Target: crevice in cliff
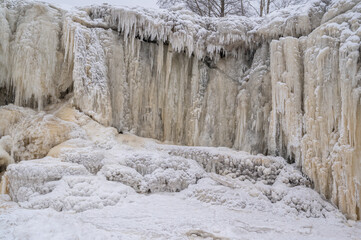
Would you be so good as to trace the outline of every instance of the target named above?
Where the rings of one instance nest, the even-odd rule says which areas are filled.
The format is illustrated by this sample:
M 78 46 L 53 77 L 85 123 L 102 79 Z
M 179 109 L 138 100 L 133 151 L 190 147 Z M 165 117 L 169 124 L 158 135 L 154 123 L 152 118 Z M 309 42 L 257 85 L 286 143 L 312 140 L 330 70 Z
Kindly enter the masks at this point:
M 13 104 L 15 101 L 15 97 L 12 90 L 8 88 L 4 87 L 0 87 L 0 106 L 11 104 Z

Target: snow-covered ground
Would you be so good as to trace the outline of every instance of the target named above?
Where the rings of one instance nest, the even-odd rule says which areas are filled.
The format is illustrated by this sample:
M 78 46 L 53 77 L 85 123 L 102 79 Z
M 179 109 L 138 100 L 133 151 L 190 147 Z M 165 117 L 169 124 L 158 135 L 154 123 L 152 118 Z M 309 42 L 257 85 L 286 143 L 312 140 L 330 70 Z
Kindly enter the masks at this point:
M 214 205 L 191 199 L 184 198 L 184 193 L 159 193 L 147 195 L 134 194 L 126 198 L 115 206 L 89 210 L 81 213 L 65 212 L 58 212 L 52 209 L 36 210 L 23 209 L 16 206 L 5 209 L 1 208 L 0 220 L 1 224 L 0 239 L 141 239 L 321 239 L 354 240 L 359 239 L 361 232 L 360 223 L 348 222 L 341 218 L 310 218 L 298 217 L 292 214 L 282 215 L 266 211 L 252 210 L 233 210 L 221 205 Z
M 333 206 L 310 188 L 310 181 L 282 158 L 254 155 L 225 148 L 173 146 L 128 134 L 118 134 L 114 128 L 106 128 L 70 106 L 66 104 L 52 107 L 45 113 L 17 107 L 11 105 L 0 108 L 0 115 L 6 113 L 7 119 L 3 120 L 3 125 L 11 125 L 10 129 L 0 129 L 11 137 L 14 142 L 21 143 L 12 155 L 21 158 L 36 156 L 32 149 L 41 149 L 48 153 L 46 157 L 9 165 L 3 179 L 1 191 L 9 194 L 2 194 L 0 202 L 0 239 L 277 239 L 359 239 L 361 232 L 361 223 L 348 220 Z M 28 126 L 23 122 L 31 122 L 33 131 L 27 131 Z M 54 138 L 59 135 L 59 131 L 64 133 L 62 140 Z M 26 146 L 27 139 L 37 138 Z

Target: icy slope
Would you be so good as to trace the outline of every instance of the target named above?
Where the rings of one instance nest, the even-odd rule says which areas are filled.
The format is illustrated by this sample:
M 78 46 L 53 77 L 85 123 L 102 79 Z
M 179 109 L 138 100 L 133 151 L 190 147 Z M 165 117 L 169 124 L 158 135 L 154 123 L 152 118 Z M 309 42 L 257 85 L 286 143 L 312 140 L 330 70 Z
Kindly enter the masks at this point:
M 103 239 L 202 239 L 206 238 L 221 239 L 272 239 L 276 237 L 280 239 L 289 239 L 290 234 L 296 239 L 357 239 L 360 233 L 360 223 L 346 219 L 337 208 L 326 201 L 315 191 L 309 188 L 311 182 L 293 166 L 287 164 L 283 158 L 254 155 L 226 148 L 198 147 L 185 147 L 165 144 L 128 134 L 118 134 L 114 128 L 106 128 L 73 108 L 68 104 L 53 107 L 46 112 L 50 117 L 41 119 L 37 124 L 45 131 L 52 132 L 56 125 L 46 124 L 55 120 L 74 127 L 81 134 L 59 144 L 49 141 L 49 155 L 42 158 L 9 165 L 3 178 L 1 191 L 11 195 L 0 195 L 0 239 Z M 33 112 L 19 107 L 10 106 L 0 108 L 0 111 Z M 25 130 L 27 126 L 13 121 L 10 125 L 10 137 L 13 129 Z M 39 113 L 28 117 L 36 118 Z
M 315 217 L 326 217 L 329 211 L 336 211 L 331 205 L 323 201 L 313 190 L 309 189 L 310 181 L 289 165 L 282 158 L 253 155 L 243 152 L 237 152 L 227 148 L 185 147 L 161 144 L 134 136 L 118 134 L 114 128 L 107 128 L 102 126 L 82 113 L 78 112 L 67 104 L 56 110 L 52 110 L 53 114 L 47 114 L 48 117 L 39 119 L 36 113 L 27 117 L 37 119 L 30 128 L 22 122 L 16 122 L 8 125 L 10 131 L 7 137 L 23 147 L 10 149 L 13 155 L 28 158 L 32 148 L 44 149 L 44 153 L 39 150 L 38 155 L 41 159 L 25 161 L 8 166 L 4 176 L 8 184 L 7 188 L 11 198 L 23 207 L 32 208 L 45 208 L 49 207 L 59 210 L 71 210 L 82 211 L 116 204 L 124 192 L 152 193 L 157 192 L 178 192 L 188 188 L 189 184 L 197 184 L 202 178 L 210 178 L 199 185 L 209 188 L 213 185 L 226 185 L 224 192 L 228 188 L 240 189 L 240 195 L 247 195 L 248 190 L 259 204 L 252 203 L 251 207 L 270 208 L 269 204 L 274 203 L 289 205 L 288 211 Z M 73 133 L 63 130 L 65 138 L 58 142 L 55 136 L 43 139 L 29 135 L 26 129 L 37 129 L 49 133 L 55 132 L 61 124 L 50 124 L 55 121 L 74 127 Z M 299 199 L 297 191 L 310 191 L 311 202 L 307 202 L 306 198 Z M 12 106 L 0 108 L 0 112 L 11 110 L 23 113 L 28 110 Z M 244 208 L 250 200 L 246 201 L 241 198 L 230 199 L 238 203 L 240 208 Z M 191 195 L 200 196 L 204 195 L 196 189 L 186 191 Z M 121 189 L 125 184 L 131 188 Z M 116 190 L 120 186 L 119 197 Z M 113 189 L 108 194 L 105 189 Z M 41 145 L 33 146 L 36 142 Z M 99 187 L 104 190 L 98 192 Z M 297 200 L 291 201 L 295 196 Z M 74 131 L 80 133 L 74 135 Z M 225 203 L 221 201 L 217 204 Z
M 10 103 L 42 109 L 67 97 L 71 97 L 74 106 L 104 126 L 113 126 L 120 132 L 127 132 L 176 144 L 194 146 L 221 146 L 249 152 L 281 156 L 300 167 L 313 183 L 317 191 L 337 205 L 350 219 L 361 219 L 361 175 L 360 90 L 360 44 L 361 4 L 359 0 L 311 1 L 306 6 L 296 6 L 273 13 L 262 19 L 234 17 L 221 19 L 200 18 L 187 11 L 160 11 L 137 8 L 117 8 L 109 6 L 95 6 L 68 11 L 43 3 L 2 0 L 0 10 L 0 103 L 5 105 Z M 60 127 L 49 135 L 54 142 L 50 144 L 44 142 L 49 136 L 40 131 L 48 125 L 39 126 L 40 132 L 32 131 L 31 126 L 46 117 L 40 113 L 34 113 L 38 117 L 26 120 L 19 115 L 11 116 L 4 112 L 0 121 L 24 121 L 29 127 L 27 134 L 34 137 L 26 139 L 13 133 L 16 142 L 13 154 L 1 152 L 2 162 L 40 158 L 53 146 L 78 134 L 78 138 L 84 138 L 84 133 L 58 120 L 52 121 Z M 125 169 L 111 169 L 108 174 L 120 172 Z M 1 131 L 10 131 L 5 125 L 0 125 Z M 134 172 L 128 169 L 128 176 L 134 176 Z

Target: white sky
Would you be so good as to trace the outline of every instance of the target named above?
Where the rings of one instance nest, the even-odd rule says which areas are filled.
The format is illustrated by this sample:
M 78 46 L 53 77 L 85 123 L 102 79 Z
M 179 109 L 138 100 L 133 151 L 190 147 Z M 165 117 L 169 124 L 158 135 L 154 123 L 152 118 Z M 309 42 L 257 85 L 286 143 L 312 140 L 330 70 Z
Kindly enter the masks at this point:
M 81 6 L 95 4 L 110 3 L 108 4 L 116 5 L 131 6 L 129 7 L 135 6 L 139 6 L 149 8 L 158 8 L 156 4 L 157 0 L 41 0 L 39 1 L 47 2 L 60 5 L 65 7 L 74 6 Z

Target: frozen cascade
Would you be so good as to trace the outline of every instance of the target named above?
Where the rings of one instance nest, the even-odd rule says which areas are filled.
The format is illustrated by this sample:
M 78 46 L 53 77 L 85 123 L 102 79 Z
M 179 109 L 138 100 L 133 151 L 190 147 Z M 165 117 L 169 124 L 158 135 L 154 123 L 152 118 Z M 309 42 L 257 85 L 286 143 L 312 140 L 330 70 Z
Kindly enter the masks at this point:
M 301 166 L 301 154 L 300 147 L 303 129 L 302 120 L 303 108 L 302 104 L 303 84 L 303 63 L 301 57 L 300 45 L 298 39 L 289 37 L 278 41 L 272 41 L 271 46 L 271 58 L 272 98 L 272 110 L 270 114 L 270 121 L 269 140 L 268 144 L 271 154 L 283 156 L 288 159 L 297 161 L 297 165 Z
M 281 156 L 297 165 L 312 181 L 316 190 L 335 204 L 351 219 L 361 219 L 361 122 L 360 90 L 361 68 L 360 62 L 361 6 L 360 1 L 312 1 L 304 6 L 296 6 L 269 14 L 264 18 L 249 19 L 241 17 L 231 17 L 222 19 L 200 18 L 188 11 L 171 11 L 112 7 L 107 5 L 87 7 L 76 11 L 66 11 L 45 3 L 4 0 L 0 4 L 0 103 L 33 107 L 47 112 L 38 112 L 9 105 L 0 108 L 0 137 L 10 139 L 14 144 L 10 152 L 0 147 L 1 167 L 15 161 L 45 157 L 52 148 L 62 144 L 72 147 L 71 138 L 86 141 L 91 128 L 83 129 L 90 121 L 71 123 L 53 112 L 53 106 L 67 100 L 75 107 L 101 125 L 114 127 L 120 132 L 127 132 L 176 144 L 194 146 L 221 146 L 249 152 Z M 150 163 L 141 157 L 133 159 L 140 166 L 134 166 L 126 162 L 120 167 L 110 163 L 105 167 L 92 163 L 80 171 L 97 171 L 106 179 L 123 183 L 133 178 L 129 185 L 137 191 L 178 191 L 197 181 L 203 173 L 201 169 L 193 172 L 186 169 L 194 163 L 202 160 L 171 150 L 167 150 L 184 168 L 149 173 L 140 171 Z M 228 173 L 258 181 L 258 167 L 234 172 L 226 163 Z M 112 202 L 99 200 L 99 206 L 111 205 L 130 192 L 129 188 L 120 188 Z M 185 181 L 178 185 L 172 185 L 169 178 L 173 173 Z M 60 183 L 75 186 L 79 184 L 70 175 Z M 24 164 L 9 169 L 9 177 L 28 166 Z M 27 195 L 22 195 L 29 207 L 40 202 Z M 87 175 L 86 181 L 89 185 L 105 179 Z M 62 156 L 72 167 L 76 159 L 70 156 Z M 83 210 L 84 205 L 55 206 Z M 24 133 L 18 132 L 25 126 L 29 126 Z M 45 188 L 61 187 L 44 184 Z M 44 182 L 59 179 L 45 178 Z M 72 189 L 68 189 L 66 194 L 71 195 Z M 37 165 L 42 170 L 42 162 Z
M 269 147 L 273 154 L 281 154 L 286 158 L 293 158 L 302 169 L 313 181 L 316 189 L 338 206 L 345 213 L 352 219 L 360 219 L 361 194 L 360 155 L 361 138 L 359 121 L 360 117 L 360 90 L 361 68 L 360 62 L 361 12 L 361 4 L 354 1 L 349 7 L 344 14 L 335 17 L 322 25 L 306 37 L 297 38 L 285 38 L 271 43 L 272 100 L 273 106 L 271 113 Z M 353 10 L 347 12 L 352 6 Z
M 61 91 L 63 91 L 67 88 L 62 81 L 68 73 L 62 69 L 62 52 L 59 47 L 61 32 L 60 20 L 62 15 L 60 10 L 44 5 L 25 6 L 23 10 L 23 17 L 17 20 L 18 14 L 13 9 L 1 8 L 1 49 L 2 49 L 0 57 L 1 81 L 0 86 L 5 86 L 9 91 L 13 91 L 15 96 L 15 104 L 20 105 L 38 106 L 40 110 L 46 105 L 49 98 L 56 99 Z

